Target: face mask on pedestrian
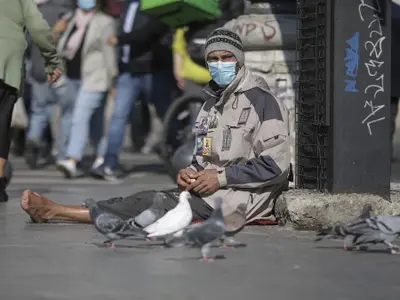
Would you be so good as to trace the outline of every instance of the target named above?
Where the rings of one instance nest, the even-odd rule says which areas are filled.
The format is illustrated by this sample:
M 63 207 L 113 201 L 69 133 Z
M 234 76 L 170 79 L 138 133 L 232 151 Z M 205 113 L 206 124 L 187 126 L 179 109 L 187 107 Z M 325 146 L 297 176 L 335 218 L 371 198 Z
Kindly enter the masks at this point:
M 209 62 L 208 65 L 210 73 L 214 81 L 214 82 L 218 84 L 218 86 L 225 88 L 226 87 L 233 81 L 236 76 L 236 68 L 237 62 L 223 62 L 219 61 L 217 62 Z
M 96 0 L 78 0 L 77 3 L 78 7 L 83 10 L 88 11 L 89 11 L 95 8 L 96 6 Z

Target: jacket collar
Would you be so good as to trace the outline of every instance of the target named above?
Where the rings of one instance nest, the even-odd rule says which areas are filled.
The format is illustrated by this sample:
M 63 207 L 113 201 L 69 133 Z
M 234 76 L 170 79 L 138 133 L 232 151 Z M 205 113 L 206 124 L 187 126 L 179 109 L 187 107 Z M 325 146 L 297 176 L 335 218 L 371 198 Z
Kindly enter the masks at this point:
M 207 84 L 203 90 L 206 94 L 215 99 L 217 99 L 217 102 L 215 104 L 216 107 L 222 106 L 229 99 L 231 95 L 241 92 L 243 84 L 246 80 L 249 75 L 249 72 L 244 65 L 239 71 L 237 75 L 230 85 L 224 89 L 221 88 L 212 80 Z

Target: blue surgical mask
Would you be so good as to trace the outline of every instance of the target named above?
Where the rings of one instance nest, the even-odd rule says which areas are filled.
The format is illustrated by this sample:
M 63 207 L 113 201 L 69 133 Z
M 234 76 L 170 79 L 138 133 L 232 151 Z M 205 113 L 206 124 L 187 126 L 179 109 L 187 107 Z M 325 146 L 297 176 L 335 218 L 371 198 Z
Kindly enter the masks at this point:
M 96 0 L 78 0 L 77 3 L 78 7 L 83 10 L 88 11 L 94 9 L 96 6 Z
M 226 87 L 233 81 L 236 76 L 236 66 L 237 62 L 212 62 L 208 63 L 209 70 L 214 81 L 221 87 Z

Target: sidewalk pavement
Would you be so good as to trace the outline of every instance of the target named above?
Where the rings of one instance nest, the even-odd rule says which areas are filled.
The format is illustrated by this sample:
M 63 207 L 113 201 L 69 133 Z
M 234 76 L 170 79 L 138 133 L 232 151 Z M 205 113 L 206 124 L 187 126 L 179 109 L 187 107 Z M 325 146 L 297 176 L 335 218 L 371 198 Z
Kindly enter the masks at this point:
M 19 206 L 19 198 L 23 190 L 27 188 L 38 191 L 57 202 L 80 205 L 85 198 L 90 197 L 97 199 L 126 195 L 145 189 L 161 189 L 173 187 L 173 183 L 163 171 L 156 156 L 124 154 L 124 162 L 135 166 L 136 170 L 124 183 L 117 185 L 88 178 L 70 181 L 64 180 L 53 167 L 38 171 L 28 171 L 21 159 L 12 159 L 15 170 L 15 175 L 9 189 L 12 200 L 0 206 L 0 298 L 24 300 L 92 300 L 124 299 L 145 300 L 194 300 L 217 299 L 225 300 L 262 299 L 286 300 L 291 299 L 319 299 L 330 300 L 347 299 L 352 300 L 397 299 L 399 292 L 397 263 L 400 257 L 383 253 L 355 253 L 343 251 L 341 242 L 329 241 L 318 244 L 312 242 L 313 234 L 309 232 L 296 232 L 287 228 L 271 227 L 248 227 L 237 237 L 240 242 L 247 244 L 245 248 L 229 249 L 213 249 L 212 254 L 226 257 L 213 263 L 203 263 L 196 260 L 200 254 L 197 249 L 161 249 L 158 244 L 138 241 L 123 241 L 115 251 L 96 246 L 104 240 L 90 225 L 66 224 L 32 224 Z

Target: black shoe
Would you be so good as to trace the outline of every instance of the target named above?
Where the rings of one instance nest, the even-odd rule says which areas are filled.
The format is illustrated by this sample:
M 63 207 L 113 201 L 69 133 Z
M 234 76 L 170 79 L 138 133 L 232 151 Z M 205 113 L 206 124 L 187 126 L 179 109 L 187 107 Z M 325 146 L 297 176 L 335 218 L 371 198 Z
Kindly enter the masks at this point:
M 25 155 L 25 159 L 26 163 L 31 169 L 35 169 L 37 168 L 37 164 L 40 153 L 40 146 L 38 142 L 30 140 L 28 140 L 26 146 Z
M 123 170 L 119 168 L 113 169 L 108 166 L 103 165 L 99 167 L 91 169 L 91 174 L 96 178 L 103 179 L 109 181 L 119 181 L 120 178 L 124 177 L 125 174 Z
M 7 202 L 8 200 L 8 194 L 6 192 L 6 182 L 5 178 L 1 177 L 0 180 L 0 202 Z

